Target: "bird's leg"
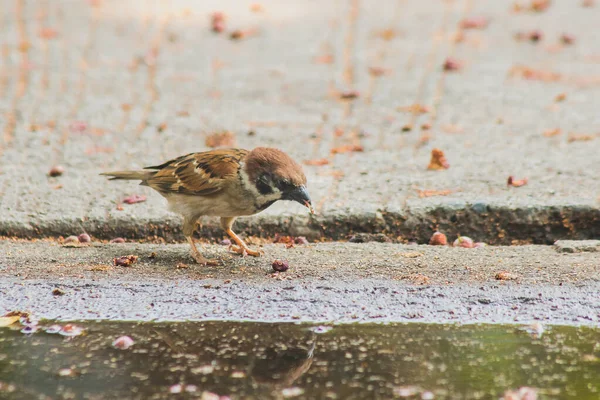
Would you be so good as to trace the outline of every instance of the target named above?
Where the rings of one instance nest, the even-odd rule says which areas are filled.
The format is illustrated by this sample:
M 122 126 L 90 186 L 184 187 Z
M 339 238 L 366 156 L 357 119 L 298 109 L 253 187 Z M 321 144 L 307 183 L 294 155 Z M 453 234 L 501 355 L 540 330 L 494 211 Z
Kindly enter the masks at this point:
M 232 240 L 238 245 L 236 246 L 232 245 L 230 248 L 235 252 L 242 255 L 242 256 L 249 255 L 257 257 L 261 255 L 260 251 L 251 250 L 244 242 L 244 241 L 233 232 L 231 228 L 236 217 L 221 217 L 221 226 Z
M 197 263 L 205 265 L 219 265 L 218 260 L 205 258 L 198 250 L 195 242 L 193 238 L 193 234 L 196 224 L 196 220 L 191 220 L 191 223 L 189 219 L 184 219 L 183 232 L 191 248 L 191 255 Z

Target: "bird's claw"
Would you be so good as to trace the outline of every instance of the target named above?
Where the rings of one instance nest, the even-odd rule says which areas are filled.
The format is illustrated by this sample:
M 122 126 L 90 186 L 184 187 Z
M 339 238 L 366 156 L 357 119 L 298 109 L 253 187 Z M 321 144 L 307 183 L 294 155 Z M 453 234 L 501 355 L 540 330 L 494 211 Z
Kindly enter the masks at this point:
M 234 245 L 230 245 L 228 249 L 238 254 L 242 255 L 242 257 L 249 255 L 256 257 L 259 257 L 265 252 L 252 250 L 246 247 L 242 247 Z
M 208 259 L 204 257 L 200 254 L 192 254 L 192 257 L 198 264 L 208 266 L 216 266 L 220 265 L 220 261 L 216 259 Z

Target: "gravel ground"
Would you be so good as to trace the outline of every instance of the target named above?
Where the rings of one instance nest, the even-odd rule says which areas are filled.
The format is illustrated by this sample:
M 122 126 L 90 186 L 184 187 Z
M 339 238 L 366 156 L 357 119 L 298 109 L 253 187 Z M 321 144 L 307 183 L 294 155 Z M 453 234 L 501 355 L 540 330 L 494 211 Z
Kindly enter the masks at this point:
M 552 246 L 489 247 L 474 249 L 380 243 L 326 243 L 305 245 L 287 249 L 283 244 L 262 246 L 266 254 L 260 258 L 242 258 L 229 254 L 224 246 L 206 245 L 206 255 L 222 259 L 223 266 L 205 267 L 193 264 L 186 245 L 124 244 L 99 244 L 78 248 L 66 248 L 47 240 L 34 242 L 6 240 L 0 242 L 0 310 L 29 310 L 42 318 L 87 319 L 186 320 L 223 319 L 271 321 L 314 321 L 353 322 L 364 321 L 477 322 L 530 322 L 535 320 L 550 324 L 595 325 L 600 322 L 600 268 L 597 260 L 598 242 L 565 242 Z M 135 254 L 139 260 L 130 267 L 113 267 L 113 257 Z M 286 273 L 272 273 L 271 262 L 275 259 L 287 259 L 291 268 Z M 504 280 L 497 280 L 498 273 L 503 273 Z

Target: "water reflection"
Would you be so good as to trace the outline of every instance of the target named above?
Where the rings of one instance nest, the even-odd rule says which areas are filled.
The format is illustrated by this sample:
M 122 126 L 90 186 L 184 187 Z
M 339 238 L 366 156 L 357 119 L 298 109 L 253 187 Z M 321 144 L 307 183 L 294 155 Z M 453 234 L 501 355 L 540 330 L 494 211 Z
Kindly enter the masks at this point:
M 366 325 L 342 325 L 327 329 L 304 325 L 216 322 L 172 323 L 148 323 L 80 322 L 86 330 L 84 335 L 67 338 L 39 330 L 29 335 L 22 334 L 19 328 L 0 328 L 0 398 L 15 399 L 50 398 L 126 398 L 155 399 L 173 396 L 177 398 L 228 398 L 237 399 L 299 398 L 359 399 L 405 397 L 410 398 L 460 399 L 464 398 L 499 399 L 508 390 L 526 386 L 536 388 L 539 398 L 574 399 L 600 399 L 600 331 L 587 328 L 547 327 L 542 336 L 534 335 L 522 327 L 493 325 L 472 326 L 412 324 Z M 131 336 L 136 343 L 126 351 L 113 348 L 112 341 L 121 335 Z

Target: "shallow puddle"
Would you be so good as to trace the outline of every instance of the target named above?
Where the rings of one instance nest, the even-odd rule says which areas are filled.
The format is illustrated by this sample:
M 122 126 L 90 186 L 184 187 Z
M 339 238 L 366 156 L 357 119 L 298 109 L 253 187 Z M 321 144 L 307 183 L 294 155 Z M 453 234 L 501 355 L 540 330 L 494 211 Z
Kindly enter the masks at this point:
M 69 337 L 41 330 L 28 334 L 21 333 L 22 326 L 14 325 L 0 329 L 0 399 L 15 399 L 199 398 L 206 399 L 265 399 L 274 398 L 339 399 L 403 398 L 420 399 L 502 399 L 506 391 L 527 387 L 535 388 L 538 399 L 600 399 L 600 331 L 588 328 L 556 327 L 526 331 L 523 327 L 494 325 L 375 324 L 320 326 L 313 325 L 216 322 L 162 323 L 86 322 L 74 323 L 86 329 L 82 335 Z M 135 344 L 124 350 L 113 347 L 114 340 L 123 335 L 131 337 Z

